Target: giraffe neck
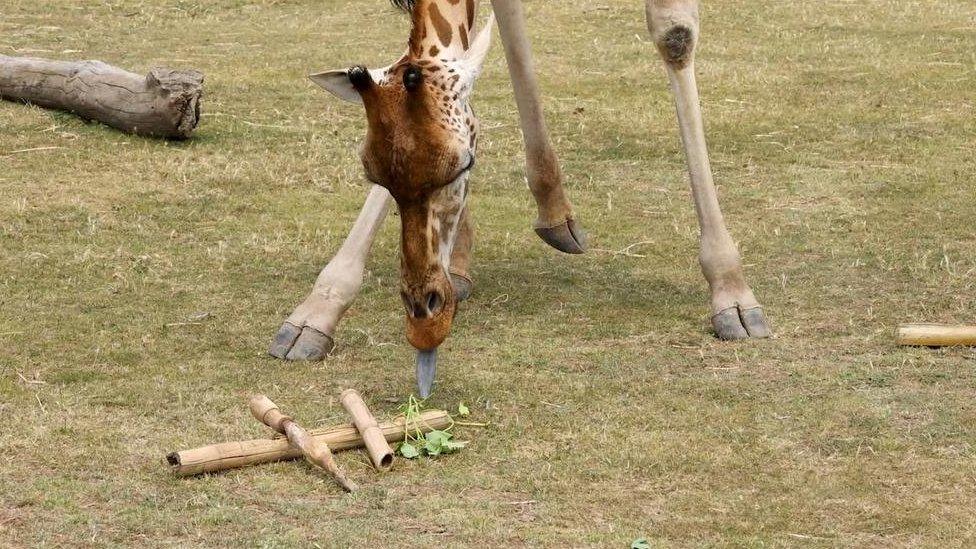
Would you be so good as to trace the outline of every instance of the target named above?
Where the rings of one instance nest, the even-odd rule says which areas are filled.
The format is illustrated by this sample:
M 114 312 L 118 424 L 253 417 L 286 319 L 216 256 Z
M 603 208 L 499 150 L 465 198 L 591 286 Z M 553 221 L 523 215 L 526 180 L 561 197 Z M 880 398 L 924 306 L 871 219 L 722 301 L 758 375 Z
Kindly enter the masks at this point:
M 474 36 L 474 25 L 477 8 L 477 0 L 417 0 L 412 11 L 413 27 L 409 42 L 410 53 L 415 57 L 450 58 L 460 58 L 469 48 Z

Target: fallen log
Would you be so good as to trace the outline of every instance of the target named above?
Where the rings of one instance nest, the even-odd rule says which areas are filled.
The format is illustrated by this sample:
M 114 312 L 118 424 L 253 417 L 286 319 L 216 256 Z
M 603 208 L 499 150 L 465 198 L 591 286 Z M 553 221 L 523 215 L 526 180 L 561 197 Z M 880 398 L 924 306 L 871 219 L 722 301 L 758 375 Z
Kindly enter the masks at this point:
M 166 459 L 172 472 L 178 476 L 189 476 L 270 462 L 302 458 L 302 451 L 295 448 L 284 438 L 226 442 L 167 454 Z M 446 428 L 452 423 L 447 411 L 431 410 L 422 413 L 418 419 L 407 424 L 405 418 L 400 417 L 391 422 L 382 422 L 379 427 L 388 443 L 402 441 L 406 430 L 428 432 L 432 430 Z M 344 424 L 337 426 L 309 431 L 312 437 L 325 443 L 334 451 L 364 447 L 364 441 L 354 424 Z
M 203 79 L 203 74 L 194 70 L 173 70 L 154 67 L 145 77 L 98 61 L 61 61 L 0 55 L 0 98 L 13 101 L 22 101 L 48 108 L 68 111 L 86 119 L 98 121 L 117 129 L 139 135 L 179 139 L 187 139 L 199 121 Z
M 898 326 L 896 336 L 896 344 L 903 346 L 928 346 L 932 347 L 951 346 L 976 346 L 976 326 L 931 324 L 903 324 Z

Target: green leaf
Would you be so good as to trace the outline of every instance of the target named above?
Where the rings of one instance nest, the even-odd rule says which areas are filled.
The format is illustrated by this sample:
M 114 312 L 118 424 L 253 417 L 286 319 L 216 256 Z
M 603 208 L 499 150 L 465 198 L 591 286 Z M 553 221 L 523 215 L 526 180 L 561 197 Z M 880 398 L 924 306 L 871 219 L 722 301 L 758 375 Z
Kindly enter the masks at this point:
M 631 542 L 630 549 L 650 549 L 650 545 L 646 538 L 639 538 Z
M 407 442 L 404 442 L 399 445 L 398 450 L 401 456 L 407 459 L 412 459 L 416 458 L 420 456 L 420 452 L 411 444 Z
M 469 416 L 470 412 L 470 411 L 468 407 L 462 402 L 461 401 L 458 405 L 458 414 L 463 417 Z
M 435 441 L 428 440 L 425 445 L 424 449 L 428 456 L 435 456 L 440 455 L 442 450 L 442 446 L 439 442 Z
M 439 430 L 433 430 L 428 432 L 425 437 L 427 441 L 439 446 L 452 438 L 452 434 L 445 431 Z

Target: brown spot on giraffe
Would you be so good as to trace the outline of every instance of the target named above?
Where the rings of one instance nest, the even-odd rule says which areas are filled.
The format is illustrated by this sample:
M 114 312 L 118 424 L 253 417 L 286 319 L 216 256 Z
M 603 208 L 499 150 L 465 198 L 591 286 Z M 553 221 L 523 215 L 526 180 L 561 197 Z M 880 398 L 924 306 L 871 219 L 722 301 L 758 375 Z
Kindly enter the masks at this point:
M 449 47 L 453 38 L 453 32 L 450 24 L 441 13 L 436 3 L 430 3 L 428 6 L 429 19 L 434 28 L 441 43 L 445 47 Z
M 462 46 L 466 52 L 469 48 L 468 36 L 466 27 L 461 23 L 458 27 L 459 34 Z

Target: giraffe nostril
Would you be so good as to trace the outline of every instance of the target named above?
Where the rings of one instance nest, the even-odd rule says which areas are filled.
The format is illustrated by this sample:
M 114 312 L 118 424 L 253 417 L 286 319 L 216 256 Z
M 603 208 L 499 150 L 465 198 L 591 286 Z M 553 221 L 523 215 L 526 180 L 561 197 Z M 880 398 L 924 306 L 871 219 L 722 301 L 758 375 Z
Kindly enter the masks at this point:
M 443 304 L 443 300 L 437 292 L 431 291 L 426 295 L 426 301 L 427 309 L 431 315 L 436 315 L 440 310 Z
M 434 316 L 443 308 L 444 300 L 438 292 L 432 291 L 426 294 L 422 300 L 417 299 L 405 292 L 401 292 L 401 297 L 408 316 L 415 319 L 422 319 Z
M 401 292 L 401 298 L 405 308 L 407 315 L 412 318 L 416 318 L 418 317 L 416 305 L 411 297 L 405 292 Z M 422 318 L 423 314 L 420 315 Z

